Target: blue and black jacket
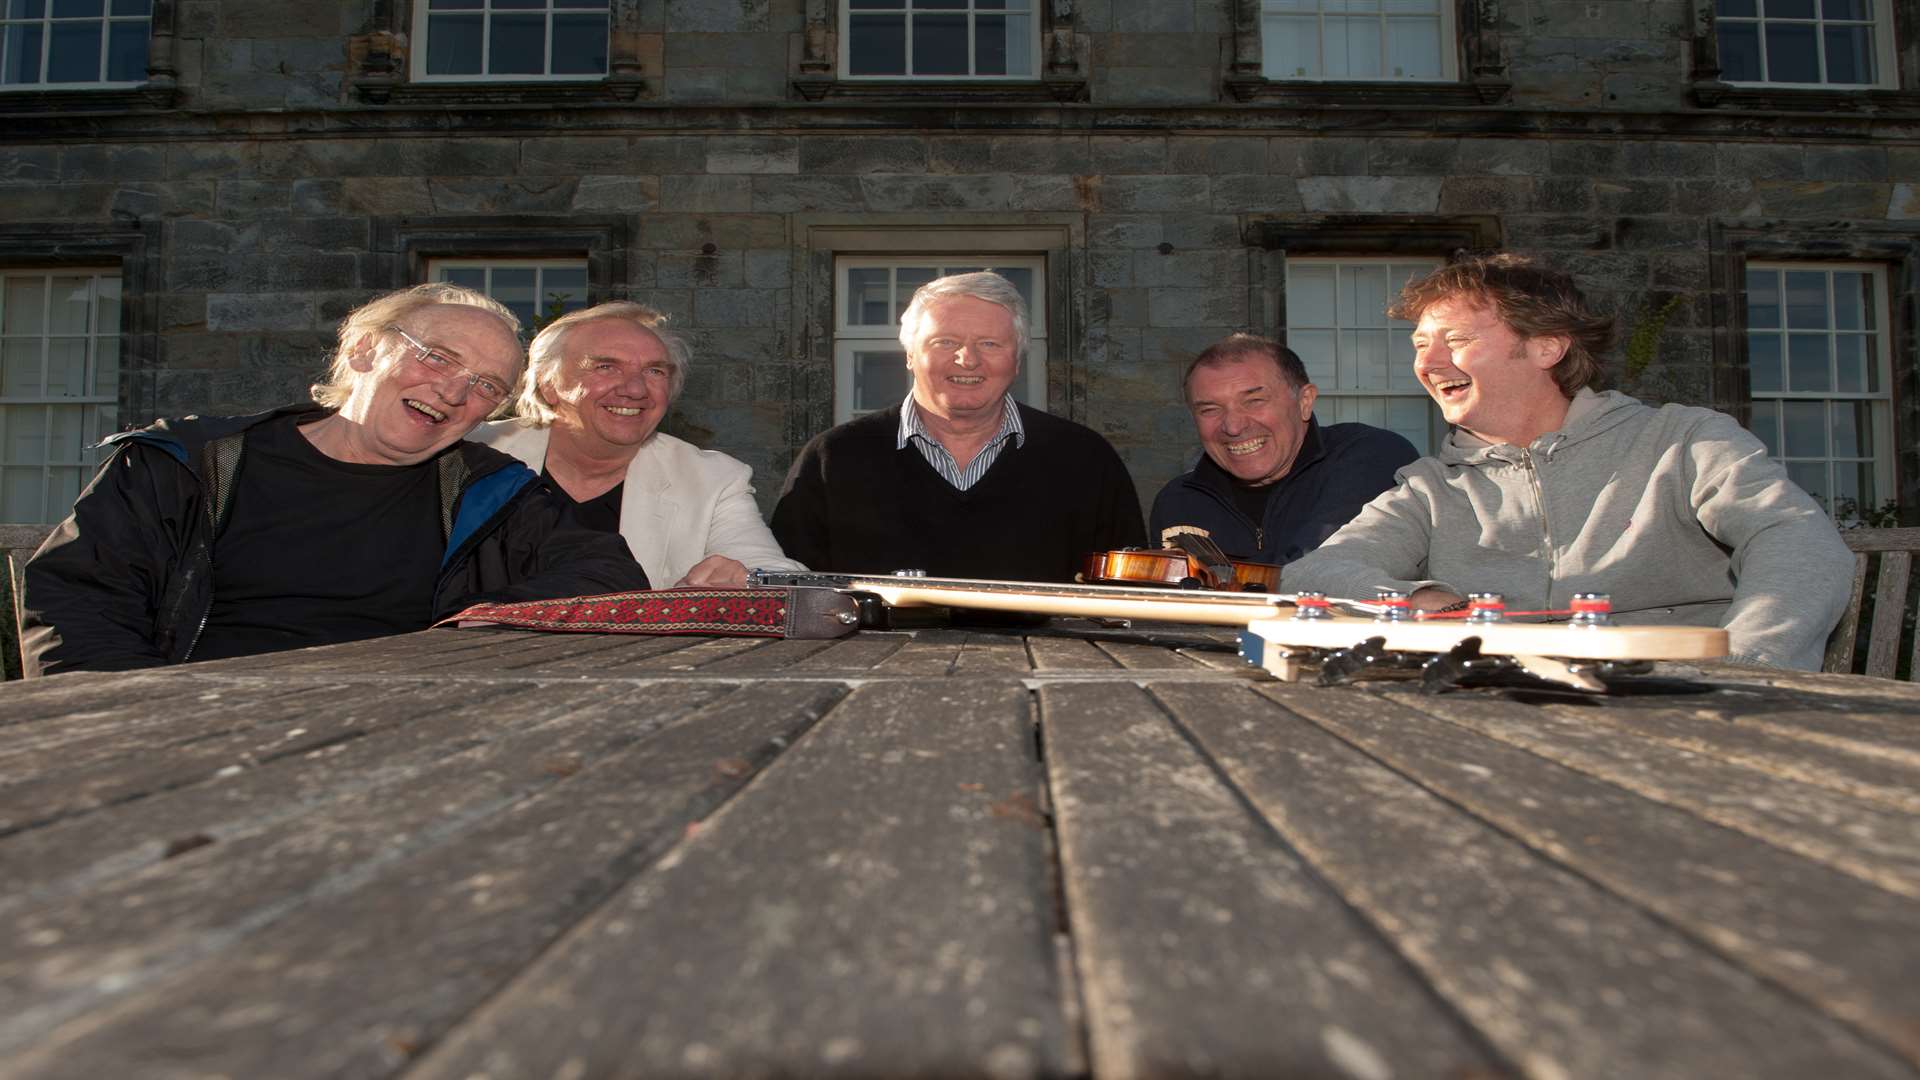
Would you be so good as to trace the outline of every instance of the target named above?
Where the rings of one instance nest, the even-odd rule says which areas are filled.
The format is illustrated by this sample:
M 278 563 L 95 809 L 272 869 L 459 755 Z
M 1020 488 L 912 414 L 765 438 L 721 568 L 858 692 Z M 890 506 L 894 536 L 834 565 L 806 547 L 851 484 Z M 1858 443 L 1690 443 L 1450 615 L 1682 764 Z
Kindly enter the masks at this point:
M 77 500 L 72 515 L 58 527 L 26 567 L 21 637 L 28 675 L 77 670 L 124 670 L 188 661 L 212 605 L 212 546 L 228 519 L 248 429 L 289 414 L 322 417 L 328 410 L 308 403 L 248 416 L 167 420 L 105 440 L 115 451 Z M 436 457 L 445 553 L 433 596 L 435 620 L 477 602 L 529 600 L 647 588 L 645 574 L 617 535 L 582 529 L 547 482 L 511 456 L 464 440 Z

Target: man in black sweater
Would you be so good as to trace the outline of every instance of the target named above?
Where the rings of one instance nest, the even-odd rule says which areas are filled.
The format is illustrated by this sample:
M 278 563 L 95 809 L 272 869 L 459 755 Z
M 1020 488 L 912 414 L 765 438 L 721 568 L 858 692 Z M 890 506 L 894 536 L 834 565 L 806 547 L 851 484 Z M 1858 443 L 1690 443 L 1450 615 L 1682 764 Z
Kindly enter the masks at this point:
M 856 573 L 917 569 L 934 576 L 1070 582 L 1087 553 L 1143 544 L 1144 534 L 1136 490 L 1120 457 L 1100 435 L 1084 427 L 1018 404 L 1009 393 L 1027 345 L 1027 312 L 1017 288 L 997 274 L 982 272 L 947 276 L 920 287 L 902 316 L 900 335 L 914 387 L 899 409 L 869 414 L 824 432 L 805 447 L 791 469 L 771 523 L 783 550 L 817 570 Z
M 1314 549 L 1353 518 L 1372 498 L 1395 485 L 1395 472 L 1420 456 L 1407 440 L 1391 431 L 1355 423 L 1320 426 L 1312 411 L 1318 393 L 1298 355 L 1276 341 L 1250 334 L 1235 334 L 1200 353 L 1186 373 L 1185 395 L 1205 452 L 1192 471 L 1169 481 L 1156 498 L 1151 515 L 1153 538 L 1164 543 L 1183 530 L 1210 536 L 1227 554 L 1253 561 L 1283 565 Z

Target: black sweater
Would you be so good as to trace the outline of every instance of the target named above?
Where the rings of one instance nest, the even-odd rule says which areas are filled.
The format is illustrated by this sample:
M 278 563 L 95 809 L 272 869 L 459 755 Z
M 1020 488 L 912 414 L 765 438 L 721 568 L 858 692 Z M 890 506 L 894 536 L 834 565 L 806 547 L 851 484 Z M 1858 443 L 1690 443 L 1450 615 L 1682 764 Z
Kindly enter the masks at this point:
M 986 474 L 967 492 L 956 491 L 912 446 L 896 449 L 899 409 L 875 411 L 813 438 L 794 463 L 772 517 L 772 530 L 786 553 L 819 571 L 883 574 L 898 569 L 920 569 L 932 576 L 1070 582 L 1087 553 L 1143 544 L 1144 530 L 1137 494 L 1127 470 L 1112 447 L 1094 431 L 1022 405 L 1025 445 L 1007 444 Z

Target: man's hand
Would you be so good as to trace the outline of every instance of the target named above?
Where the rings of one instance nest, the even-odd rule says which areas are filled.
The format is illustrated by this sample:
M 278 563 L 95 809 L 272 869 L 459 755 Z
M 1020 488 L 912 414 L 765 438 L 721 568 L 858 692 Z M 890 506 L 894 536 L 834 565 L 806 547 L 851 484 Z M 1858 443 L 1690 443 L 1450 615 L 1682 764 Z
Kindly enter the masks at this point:
M 739 587 L 747 584 L 747 569 L 742 563 L 722 555 L 712 555 L 696 564 L 677 582 L 675 586 L 700 586 Z
M 1443 589 L 1431 586 L 1416 590 L 1409 597 L 1410 606 L 1416 610 L 1431 611 L 1439 611 L 1464 602 L 1465 599 Z

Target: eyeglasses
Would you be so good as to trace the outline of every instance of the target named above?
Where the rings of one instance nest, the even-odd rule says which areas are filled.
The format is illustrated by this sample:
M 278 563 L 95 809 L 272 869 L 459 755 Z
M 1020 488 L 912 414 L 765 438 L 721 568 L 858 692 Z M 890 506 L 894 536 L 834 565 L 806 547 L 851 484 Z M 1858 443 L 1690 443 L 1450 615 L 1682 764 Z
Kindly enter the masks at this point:
M 412 358 L 435 375 L 441 377 L 464 377 L 470 390 L 480 398 L 495 405 L 502 403 L 511 392 L 511 388 L 494 377 L 476 372 L 465 365 L 426 345 L 397 325 L 390 325 L 386 328 L 401 336 L 415 351 Z

